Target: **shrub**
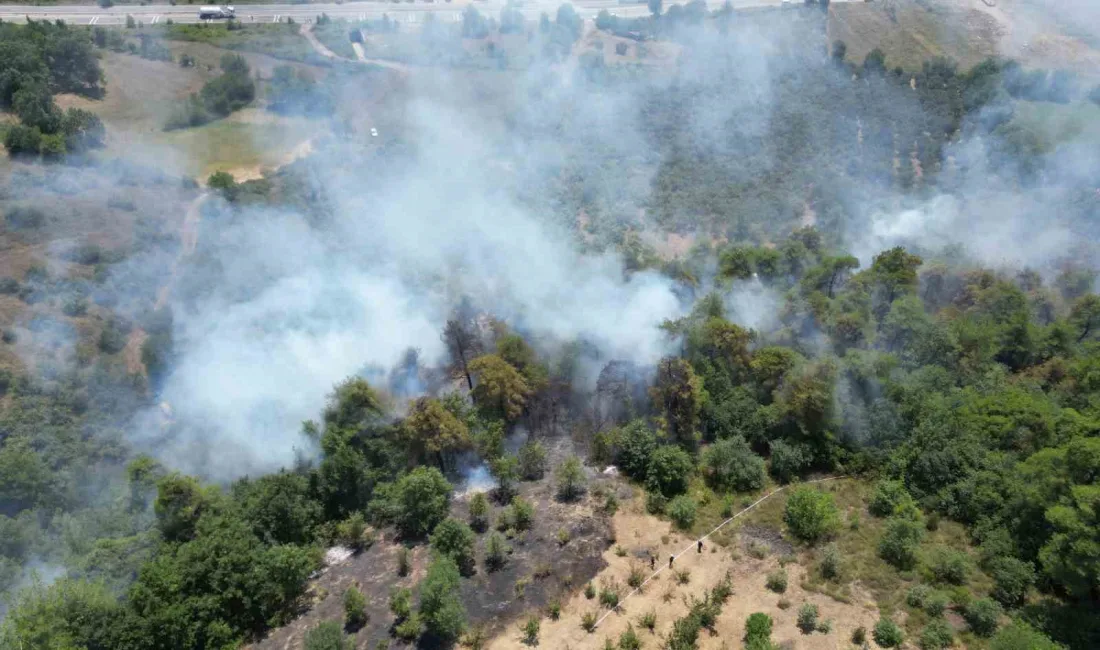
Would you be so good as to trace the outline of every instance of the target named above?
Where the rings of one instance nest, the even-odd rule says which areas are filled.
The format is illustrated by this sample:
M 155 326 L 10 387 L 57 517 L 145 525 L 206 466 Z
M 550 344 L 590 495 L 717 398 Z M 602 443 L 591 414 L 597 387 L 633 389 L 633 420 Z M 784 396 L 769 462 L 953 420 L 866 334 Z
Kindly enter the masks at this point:
M 437 555 L 430 564 L 424 577 L 419 586 L 419 617 L 422 621 L 425 633 L 436 642 L 442 645 L 448 645 L 460 636 L 466 625 L 466 614 L 465 607 L 459 593 L 461 578 L 458 568 L 449 557 Z
M 547 453 L 544 446 L 536 441 L 527 441 L 518 451 L 517 458 L 520 477 L 524 480 L 533 481 L 542 479 L 547 469 Z
M 670 518 L 679 529 L 683 530 L 690 530 L 695 523 L 696 515 L 696 506 L 694 501 L 687 495 L 681 495 L 674 498 L 669 504 L 666 511 Z
M 1009 625 L 1000 629 L 990 642 L 989 650 L 1064 650 L 1062 646 L 1054 642 L 1043 634 L 1022 621 L 1015 621 Z
M 778 440 L 770 443 L 770 472 L 778 480 L 785 483 L 800 475 L 810 464 L 813 455 L 805 445 Z
M 389 602 L 389 609 L 398 622 L 403 621 L 408 618 L 412 613 L 412 595 L 411 590 L 404 588 L 397 588 L 391 591 Z
M 809 634 L 816 630 L 817 626 L 819 612 L 817 606 L 807 602 L 800 607 L 797 618 L 797 627 L 805 634 Z
M 667 497 L 672 497 L 686 492 L 690 479 L 695 467 L 692 457 L 680 447 L 672 445 L 665 445 L 659 447 L 652 452 L 646 474 L 646 487 L 652 492 L 658 492 Z
M 586 481 L 581 463 L 577 457 L 573 456 L 565 460 L 557 469 L 556 474 L 558 499 L 565 501 L 573 501 L 581 497 L 586 492 Z
M 831 619 L 824 619 L 826 620 L 819 621 L 815 630 L 823 634 L 827 634 L 832 631 L 833 623 Z
M 828 580 L 834 580 L 838 578 L 840 574 L 840 555 L 838 547 L 834 544 L 829 544 L 824 551 L 821 566 L 822 577 Z
M 401 577 L 407 576 L 410 571 L 410 565 L 409 552 L 408 548 L 402 546 L 398 548 L 398 575 Z
M 534 516 L 534 507 L 530 502 L 517 496 L 512 499 L 511 505 L 512 517 L 512 523 L 517 531 L 521 531 L 528 530 L 531 526 Z
M 561 613 L 562 608 L 559 599 L 554 599 L 548 604 L 547 611 L 549 617 L 553 620 L 559 620 Z
M 620 634 L 618 646 L 619 650 L 640 650 L 642 644 L 635 631 L 632 624 L 628 624 L 628 628 Z
M 506 563 L 507 549 L 507 545 L 502 535 L 496 531 L 490 534 L 485 543 L 485 563 L 487 570 L 491 572 L 500 569 Z
M 356 630 L 365 625 L 368 619 L 366 609 L 366 600 L 364 596 L 355 586 L 348 588 L 345 592 L 343 602 L 345 617 L 345 626 L 350 629 Z
M 789 600 L 785 598 L 781 598 L 777 603 L 777 606 L 780 610 L 785 611 L 787 610 L 792 606 Z
M 922 631 L 919 638 L 919 645 L 922 650 L 942 650 L 951 646 L 953 642 L 953 633 L 951 628 L 944 620 L 937 618 L 928 623 Z
M 1000 557 L 993 559 L 990 563 L 990 572 L 994 581 L 994 585 L 991 596 L 1006 607 L 1016 607 L 1022 605 L 1025 601 L 1029 590 L 1037 578 L 1034 569 L 1031 564 L 1013 557 Z
M 582 621 L 581 626 L 586 632 L 591 633 L 596 629 L 597 617 L 594 612 L 585 612 L 582 616 Z
M 949 603 L 949 598 L 944 592 L 934 591 L 927 599 L 923 608 L 928 615 L 935 617 L 941 616 L 946 610 Z
M 784 520 L 791 532 L 798 538 L 809 543 L 813 543 L 832 534 L 839 527 L 839 517 L 833 495 L 807 486 L 795 488 L 788 498 L 785 510 Z
M 468 574 L 472 571 L 474 564 L 474 547 L 475 535 L 468 525 L 456 519 L 449 517 L 438 524 L 430 538 L 430 545 L 433 550 L 454 560 L 462 573 Z
M 776 569 L 768 574 L 766 578 L 766 587 L 773 592 L 781 594 L 785 592 L 788 586 L 788 575 L 786 569 Z
M 373 544 L 374 539 L 373 532 L 368 529 L 363 514 L 359 512 L 355 512 L 346 519 L 337 523 L 335 529 L 336 541 L 341 544 L 357 552 Z
M 609 492 L 606 496 L 602 508 L 603 512 L 609 516 L 613 515 L 617 512 L 619 505 L 618 498 L 614 492 Z
M 752 452 L 748 443 L 742 438 L 738 436 L 717 441 L 703 451 L 702 461 L 707 473 L 707 480 L 717 491 L 747 491 L 760 489 L 764 485 L 766 474 L 764 460 Z
M 880 618 L 876 624 L 873 631 L 873 640 L 880 646 L 884 648 L 891 648 L 900 646 L 904 639 L 904 633 L 898 625 L 888 618 Z
M 897 568 L 903 570 L 912 569 L 916 564 L 918 547 L 924 535 L 924 529 L 919 523 L 904 518 L 896 517 L 889 520 L 886 530 L 878 546 L 878 553 L 880 557 Z
M 394 627 L 394 634 L 400 640 L 407 642 L 412 642 L 420 636 L 422 625 L 419 615 L 414 613 L 402 621 Z
M 557 538 L 558 545 L 563 547 L 568 544 L 571 539 L 571 536 L 568 530 L 564 528 L 559 528 L 556 536 Z
M 599 602 L 604 606 L 611 609 L 617 606 L 619 602 L 621 588 L 617 582 L 612 579 L 601 584 L 599 596 Z
M 41 130 L 37 127 L 32 127 L 19 124 L 10 125 L 4 137 L 4 145 L 10 156 L 37 156 L 40 150 L 42 135 Z
M 586 584 L 584 590 L 584 594 L 587 599 L 591 599 L 595 597 L 596 591 L 594 585 L 590 582 Z
M 628 586 L 634 589 L 640 588 L 646 577 L 645 572 L 641 565 L 634 563 L 631 566 L 627 581 Z
M 875 490 L 868 505 L 868 509 L 872 515 L 884 518 L 894 516 L 902 506 L 912 502 L 912 498 L 901 481 L 893 480 L 881 480 L 876 485 Z
M 657 618 L 655 612 L 651 610 L 650 612 L 644 613 L 639 617 L 638 621 L 639 625 L 652 633 L 655 629 Z
M 763 613 L 752 613 L 746 621 L 744 640 L 748 643 L 757 638 L 766 639 L 770 639 L 773 627 L 773 621 L 771 617 Z
M 679 569 L 674 572 L 675 578 L 677 584 L 684 585 L 689 584 L 691 575 L 690 570 L 685 568 L 686 569 Z
M 521 629 L 523 634 L 523 642 L 527 645 L 533 646 L 538 645 L 538 638 L 540 630 L 540 624 L 539 620 L 536 616 L 531 615 Z
M 472 496 L 469 505 L 469 523 L 471 528 L 480 533 L 487 531 L 489 520 L 489 506 L 488 499 L 485 493 L 478 492 Z
M 351 646 L 338 623 L 330 621 L 320 624 L 306 632 L 303 646 L 305 650 L 350 650 Z
M 923 609 L 929 597 L 933 592 L 932 588 L 924 584 L 917 584 L 910 588 L 906 594 L 906 603 L 911 607 L 918 609 Z
M 646 499 L 646 510 L 649 514 L 658 515 L 663 514 L 667 506 L 668 499 L 658 491 L 648 491 Z
M 850 639 L 853 645 L 862 646 L 866 641 L 866 630 L 862 625 L 853 630 Z
M 980 599 L 972 602 L 963 609 L 963 616 L 971 630 L 980 637 L 990 637 L 996 631 L 999 619 L 1002 612 L 1001 607 L 994 601 L 990 599 Z
M 970 560 L 965 553 L 939 545 L 931 551 L 928 558 L 929 569 L 934 579 L 938 582 L 956 585 L 962 585 L 966 583 L 970 572 Z

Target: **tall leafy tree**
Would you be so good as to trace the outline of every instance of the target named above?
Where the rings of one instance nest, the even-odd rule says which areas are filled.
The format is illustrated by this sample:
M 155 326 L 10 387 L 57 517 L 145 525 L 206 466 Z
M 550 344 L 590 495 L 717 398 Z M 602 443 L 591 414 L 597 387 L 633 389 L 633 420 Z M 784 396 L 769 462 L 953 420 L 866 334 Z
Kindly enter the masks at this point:
M 676 440 L 686 445 L 694 445 L 698 439 L 699 419 L 706 395 L 702 382 L 688 363 L 682 359 L 674 358 L 665 358 L 658 363 L 657 376 L 651 394 L 655 406 L 661 414 L 669 434 Z
M 527 381 L 514 367 L 498 355 L 483 355 L 470 362 L 469 369 L 477 379 L 473 392 L 473 397 L 478 407 L 491 416 L 499 418 L 512 423 L 521 416 L 531 394 L 531 390 Z

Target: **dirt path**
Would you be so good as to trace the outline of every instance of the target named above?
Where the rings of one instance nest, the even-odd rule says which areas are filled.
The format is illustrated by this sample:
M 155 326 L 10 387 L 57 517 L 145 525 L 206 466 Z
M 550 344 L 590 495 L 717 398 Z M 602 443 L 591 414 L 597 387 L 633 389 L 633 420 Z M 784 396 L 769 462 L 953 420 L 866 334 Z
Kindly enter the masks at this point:
M 210 192 L 203 192 L 193 201 L 189 207 L 182 225 L 180 234 L 181 242 L 181 251 L 173 263 L 171 273 L 168 282 L 159 290 L 154 310 L 158 310 L 166 305 L 172 288 L 176 281 L 181 263 L 196 250 L 198 241 L 199 227 L 201 223 L 201 207 L 210 196 Z
M 383 59 L 367 58 L 362 43 L 352 43 L 358 62 L 386 68 L 404 74 L 408 74 L 409 66 L 405 64 Z M 312 32 L 312 24 L 303 24 L 300 29 L 300 33 L 304 36 L 317 53 L 327 58 L 342 61 L 350 61 L 333 52 L 317 39 L 316 35 Z
M 300 34 L 304 36 L 317 53 L 327 58 L 339 60 L 348 60 L 339 56 L 318 40 L 313 33 L 311 24 L 302 24 L 300 28 Z
M 148 336 L 146 332 L 140 328 L 134 328 L 131 332 L 123 351 L 123 357 L 126 367 L 128 373 L 132 375 L 145 375 L 146 369 L 142 357 L 142 348 Z

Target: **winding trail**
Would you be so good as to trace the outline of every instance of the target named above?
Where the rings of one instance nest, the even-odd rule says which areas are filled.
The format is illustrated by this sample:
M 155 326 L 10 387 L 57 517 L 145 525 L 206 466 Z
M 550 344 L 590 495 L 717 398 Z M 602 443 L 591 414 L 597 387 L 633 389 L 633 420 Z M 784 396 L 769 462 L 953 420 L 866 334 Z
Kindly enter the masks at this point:
M 181 227 L 180 235 L 181 241 L 181 251 L 173 263 L 168 282 L 159 290 L 154 310 L 158 310 L 165 306 L 175 283 L 182 263 L 185 259 L 194 253 L 197 247 L 199 227 L 201 223 L 201 207 L 210 196 L 210 192 L 203 192 L 192 202 L 188 209 Z
M 353 42 L 352 46 L 356 54 L 357 62 L 382 67 L 407 75 L 410 69 L 408 65 L 384 59 L 368 58 L 362 43 Z M 313 24 L 306 23 L 301 25 L 300 34 L 304 36 L 317 53 L 327 58 L 341 61 L 354 62 L 336 54 L 320 41 L 313 32 Z

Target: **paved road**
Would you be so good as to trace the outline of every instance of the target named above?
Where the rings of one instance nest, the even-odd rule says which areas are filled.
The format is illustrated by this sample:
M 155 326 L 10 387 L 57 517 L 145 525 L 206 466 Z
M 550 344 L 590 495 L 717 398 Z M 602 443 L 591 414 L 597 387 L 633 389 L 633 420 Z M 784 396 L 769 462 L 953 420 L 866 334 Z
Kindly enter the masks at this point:
M 437 14 L 437 20 L 461 21 L 461 12 L 467 4 L 474 4 L 482 13 L 497 16 L 505 4 L 500 0 L 455 0 L 451 2 L 421 0 L 400 2 L 375 1 L 338 4 L 262 4 L 237 6 L 237 18 L 245 22 L 267 23 L 284 22 L 289 18 L 301 24 L 323 13 L 335 18 L 355 20 L 378 19 L 385 15 L 400 22 L 420 23 L 428 13 Z M 0 20 L 11 22 L 24 22 L 26 18 L 55 20 L 60 19 L 73 24 L 108 26 L 125 25 L 126 16 L 130 15 L 143 24 L 162 24 L 169 19 L 177 23 L 198 23 L 198 1 L 194 4 L 130 6 L 116 6 L 104 9 L 94 5 L 52 6 L 0 5 Z M 621 3 L 617 0 L 572 0 L 579 14 L 586 19 L 592 19 L 603 9 L 624 17 L 648 15 L 649 11 L 644 2 Z M 528 19 L 537 19 L 543 11 L 553 16 L 560 3 L 556 0 L 528 0 L 519 8 Z M 784 0 L 731 0 L 734 7 L 781 6 Z M 724 0 L 707 0 L 712 9 L 720 8 Z M 800 0 L 795 0 L 789 4 L 800 4 Z

